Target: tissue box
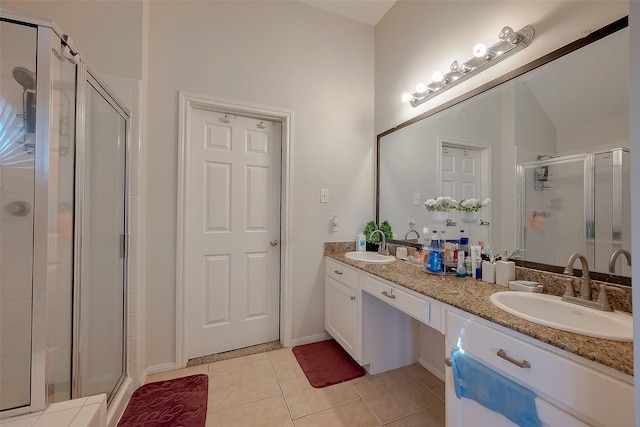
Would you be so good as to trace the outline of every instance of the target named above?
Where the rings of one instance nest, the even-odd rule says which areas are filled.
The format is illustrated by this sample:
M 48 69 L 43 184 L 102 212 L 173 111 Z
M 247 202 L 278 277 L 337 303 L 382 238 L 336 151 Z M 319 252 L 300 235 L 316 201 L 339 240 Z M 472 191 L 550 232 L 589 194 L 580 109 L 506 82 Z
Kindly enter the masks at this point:
M 515 263 L 511 261 L 497 261 L 496 264 L 495 283 L 502 286 L 508 287 L 510 281 L 515 280 Z

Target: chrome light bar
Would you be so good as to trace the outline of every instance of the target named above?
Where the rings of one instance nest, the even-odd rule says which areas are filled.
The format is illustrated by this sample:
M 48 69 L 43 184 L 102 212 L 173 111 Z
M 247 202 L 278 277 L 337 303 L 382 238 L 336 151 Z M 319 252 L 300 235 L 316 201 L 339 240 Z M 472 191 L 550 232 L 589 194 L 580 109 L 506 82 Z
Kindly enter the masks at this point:
M 474 56 L 465 62 L 454 61 L 451 65 L 450 70 L 444 74 L 438 71 L 433 73 L 431 84 L 419 83 L 413 93 L 406 93 L 402 95 L 403 102 L 409 102 L 413 108 L 419 105 L 475 75 L 485 70 L 528 46 L 533 38 L 535 33 L 533 26 L 526 26 L 516 32 L 510 26 L 505 26 L 498 35 L 499 41 L 488 48 L 483 44 L 477 44 L 473 50 Z

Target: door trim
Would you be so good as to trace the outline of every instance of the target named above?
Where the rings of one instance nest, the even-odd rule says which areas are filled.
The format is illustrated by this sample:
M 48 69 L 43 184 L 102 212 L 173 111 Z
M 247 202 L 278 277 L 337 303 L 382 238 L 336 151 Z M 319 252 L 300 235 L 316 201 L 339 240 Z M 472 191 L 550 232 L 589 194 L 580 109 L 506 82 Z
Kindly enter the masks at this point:
M 177 248 L 176 273 L 176 368 L 185 367 L 187 362 L 186 327 L 186 272 L 185 263 L 188 257 L 188 238 L 185 221 L 187 190 L 189 185 L 188 170 L 189 149 L 188 142 L 188 135 L 191 125 L 193 109 L 201 109 L 227 112 L 240 115 L 258 117 L 281 122 L 282 126 L 281 184 L 280 229 L 281 250 L 280 265 L 281 269 L 280 280 L 280 342 L 286 347 L 292 346 L 292 298 L 290 256 L 291 191 L 293 132 L 293 111 L 274 107 L 239 102 L 203 95 L 180 91 L 179 96 L 178 196 L 177 201 Z

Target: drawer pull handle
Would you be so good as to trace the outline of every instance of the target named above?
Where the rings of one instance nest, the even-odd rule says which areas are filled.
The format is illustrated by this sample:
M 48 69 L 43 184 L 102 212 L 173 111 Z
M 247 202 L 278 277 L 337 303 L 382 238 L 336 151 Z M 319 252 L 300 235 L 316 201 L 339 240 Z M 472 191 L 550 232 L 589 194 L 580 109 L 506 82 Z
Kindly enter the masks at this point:
M 382 294 L 383 295 L 389 298 L 394 299 L 397 297 L 393 294 L 393 291 L 391 291 L 391 293 L 386 292 L 388 291 L 383 291 Z
M 450 357 L 446 357 L 445 360 L 445 365 L 449 367 L 453 366 L 452 365 L 452 362 Z
M 350 300 L 352 300 L 352 301 L 356 299 L 356 297 L 352 295 L 350 296 Z
M 338 275 L 342 275 L 343 274 L 342 272 L 338 270 L 334 270 L 334 273 Z
M 502 349 L 501 349 L 497 352 L 497 356 L 521 368 L 530 368 L 531 366 L 530 362 L 526 360 L 522 360 L 522 361 L 515 359 L 507 355 L 506 351 Z

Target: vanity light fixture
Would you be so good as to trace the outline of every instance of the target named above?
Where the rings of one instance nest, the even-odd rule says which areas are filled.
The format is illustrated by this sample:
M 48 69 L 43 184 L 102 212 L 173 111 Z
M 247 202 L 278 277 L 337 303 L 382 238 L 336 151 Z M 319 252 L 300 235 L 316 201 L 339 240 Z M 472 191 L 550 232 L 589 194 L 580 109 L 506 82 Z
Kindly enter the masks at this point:
M 535 34 L 533 26 L 526 26 L 516 32 L 510 26 L 505 26 L 498 35 L 499 41 L 493 45 L 489 47 L 481 43 L 475 45 L 473 49 L 473 57 L 464 62 L 453 61 L 448 72 L 444 74 L 439 71 L 433 72 L 431 84 L 419 83 L 414 93 L 403 93 L 402 102 L 408 102 L 414 107 L 419 105 L 474 75 L 486 69 L 521 50 L 529 45 Z

